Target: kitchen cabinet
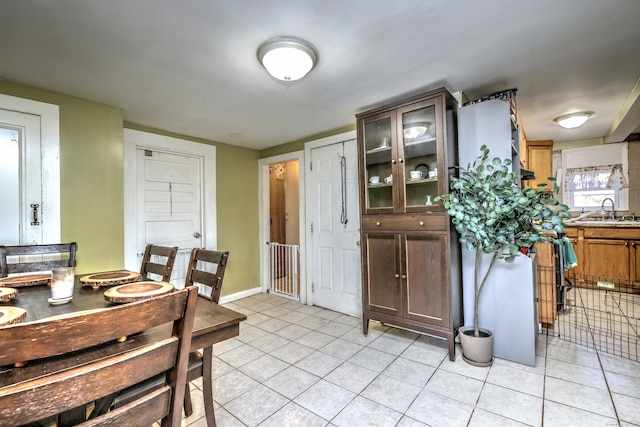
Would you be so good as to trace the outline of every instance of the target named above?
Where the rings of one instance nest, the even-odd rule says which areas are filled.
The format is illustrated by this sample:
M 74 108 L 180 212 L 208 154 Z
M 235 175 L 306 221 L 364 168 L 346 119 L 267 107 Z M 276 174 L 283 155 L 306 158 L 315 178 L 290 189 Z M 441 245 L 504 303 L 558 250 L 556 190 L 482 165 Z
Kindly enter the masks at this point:
M 538 306 L 538 318 L 541 323 L 550 324 L 554 324 L 557 314 L 557 300 L 555 257 L 555 252 L 553 243 L 536 243 L 535 246 L 538 262 Z
M 454 338 L 461 321 L 461 300 L 459 256 L 459 243 L 442 204 L 434 202 L 435 197 L 448 191 L 450 173 L 454 173 L 457 160 L 456 116 L 457 104 L 452 96 L 443 88 L 385 105 L 357 115 L 362 245 L 363 308 L 363 332 L 367 334 L 370 319 L 447 339 L 450 359 L 454 360 Z
M 567 234 L 577 235 L 578 247 L 573 246 L 578 258 L 579 268 L 582 263 L 581 270 L 576 272 L 578 278 L 574 286 L 593 286 L 599 281 L 605 281 L 614 282 L 618 291 L 625 292 L 640 293 L 640 227 L 596 226 L 576 227 L 567 227 Z M 573 243 L 574 238 L 570 237 Z
M 627 240 L 611 239 L 588 238 L 584 240 L 586 259 L 589 260 L 585 267 L 586 274 L 590 276 L 598 276 L 597 280 L 607 280 L 604 278 L 621 279 L 625 280 L 629 278 L 630 267 L 629 250 L 629 243 Z
M 528 169 L 535 173 L 535 179 L 525 181 L 525 185 L 535 188 L 540 184 L 547 184 L 546 191 L 551 192 L 553 188 L 548 178 L 552 176 L 552 151 L 553 141 L 549 140 L 543 141 L 526 141 L 527 161 Z

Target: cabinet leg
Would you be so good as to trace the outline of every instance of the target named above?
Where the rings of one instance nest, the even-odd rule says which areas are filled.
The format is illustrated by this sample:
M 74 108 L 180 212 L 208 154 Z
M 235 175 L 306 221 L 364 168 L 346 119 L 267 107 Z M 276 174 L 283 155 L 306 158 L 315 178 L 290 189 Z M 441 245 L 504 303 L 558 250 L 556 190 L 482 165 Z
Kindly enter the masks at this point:
M 451 361 L 455 361 L 455 341 L 454 337 L 447 338 L 448 344 L 449 357 Z
M 369 320 L 368 318 L 363 317 L 363 334 L 366 336 L 368 334 Z

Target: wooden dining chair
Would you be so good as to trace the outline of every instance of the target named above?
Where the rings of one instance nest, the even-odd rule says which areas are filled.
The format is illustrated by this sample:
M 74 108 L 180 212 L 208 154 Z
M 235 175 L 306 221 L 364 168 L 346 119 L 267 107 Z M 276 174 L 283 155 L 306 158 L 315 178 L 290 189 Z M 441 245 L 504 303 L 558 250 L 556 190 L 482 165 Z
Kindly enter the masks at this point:
M 30 245 L 8 246 L 0 246 L 0 277 L 6 277 L 10 274 L 47 271 L 60 267 L 76 267 L 76 253 L 79 247 L 75 241 L 71 243 Z M 8 257 L 22 257 L 16 262 L 8 263 Z
M 200 296 L 208 299 L 213 303 L 218 304 L 229 255 L 228 251 L 217 251 L 193 248 L 189 262 L 184 286 L 198 286 Z M 190 352 L 187 376 L 187 383 L 202 377 L 203 395 L 206 419 L 208 427 L 216 426 L 213 403 L 212 374 L 213 351 L 211 346 L 207 346 L 200 351 Z M 190 392 L 187 385 L 185 393 L 184 410 L 188 417 L 193 412 Z
M 148 275 L 151 273 L 162 277 L 160 281 L 169 282 L 172 274 L 173 267 L 177 253 L 179 247 L 170 247 L 148 244 L 145 249 L 141 265 L 140 273 L 145 280 L 152 280 Z
M 219 299 L 228 258 L 230 252 L 221 252 L 195 248 L 192 251 L 186 274 L 185 286 L 200 285 L 198 295 L 217 304 Z M 188 383 L 202 377 L 203 385 L 203 394 L 207 426 L 212 427 L 216 425 L 213 403 L 212 376 L 212 366 L 213 356 L 212 347 L 210 346 L 189 354 L 189 359 L 186 380 L 187 385 L 184 396 L 184 411 L 186 416 L 190 416 L 193 412 L 190 392 L 188 387 Z M 114 401 L 112 406 L 116 408 L 125 405 L 143 393 L 155 389 L 160 385 L 157 377 L 122 391 Z
M 99 413 L 82 425 L 95 426 L 99 425 L 148 426 L 160 420 L 163 426 L 180 426 L 186 379 L 187 362 L 191 341 L 197 295 L 196 287 L 188 287 L 183 290 L 141 301 L 45 319 L 0 328 L 0 343 L 10 343 L 0 354 L 0 367 L 28 361 L 24 367 L 5 370 L 0 385 L 0 425 L 13 426 L 35 422 L 58 414 L 58 425 L 75 425 L 83 421 L 87 413 L 86 405 L 109 398 L 122 389 L 160 374 L 164 376 L 164 384 L 119 409 Z M 48 358 L 49 371 L 44 370 L 43 358 Z M 166 329 L 154 328 L 169 323 Z M 117 340 L 121 337 L 129 337 L 121 343 Z

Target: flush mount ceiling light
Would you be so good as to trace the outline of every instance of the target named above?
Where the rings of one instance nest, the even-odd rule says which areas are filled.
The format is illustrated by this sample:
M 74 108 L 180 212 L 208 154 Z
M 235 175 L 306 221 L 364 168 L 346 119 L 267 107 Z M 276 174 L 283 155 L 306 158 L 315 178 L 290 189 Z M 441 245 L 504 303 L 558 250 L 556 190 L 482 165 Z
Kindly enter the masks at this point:
M 411 123 L 408 123 L 403 126 L 403 134 L 404 138 L 409 139 L 413 139 L 421 136 L 425 134 L 428 129 L 430 123 L 426 122 L 415 122 Z
M 593 112 L 577 112 L 559 116 L 552 120 L 558 123 L 561 127 L 569 129 L 576 128 L 584 124 L 593 114 Z
M 260 62 L 271 75 L 279 80 L 288 81 L 292 81 L 300 79 L 313 69 L 317 62 L 318 56 L 314 47 L 306 41 L 298 38 L 286 36 L 281 36 L 270 39 L 265 42 L 258 48 L 257 55 Z

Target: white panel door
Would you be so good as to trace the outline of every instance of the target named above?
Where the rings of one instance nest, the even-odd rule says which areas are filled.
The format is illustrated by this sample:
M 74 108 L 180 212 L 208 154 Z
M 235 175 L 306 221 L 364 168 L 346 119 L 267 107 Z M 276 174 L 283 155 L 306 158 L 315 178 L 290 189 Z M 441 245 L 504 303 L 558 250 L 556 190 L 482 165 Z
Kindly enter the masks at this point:
M 312 287 L 313 291 L 312 302 L 316 305 L 344 313 L 358 316 L 362 313 L 359 235 L 359 211 L 357 195 L 357 147 L 355 139 L 344 142 L 311 149 L 312 170 L 310 174 L 312 182 L 312 202 L 311 213 L 313 226 L 311 247 L 312 251 L 313 267 Z M 341 154 L 345 157 L 344 170 L 341 166 Z
M 35 244 L 43 243 L 42 210 L 41 136 L 41 129 L 40 116 L 0 109 L 0 180 L 2 187 L 0 194 L 0 241 L 2 245 Z
M 203 247 L 201 195 L 201 158 L 137 148 L 136 152 L 138 229 L 137 236 L 137 250 L 139 264 L 146 244 L 151 243 L 169 247 L 178 246 L 179 250 L 174 266 L 171 282 L 179 288 L 183 288 L 187 264 L 193 247 Z

